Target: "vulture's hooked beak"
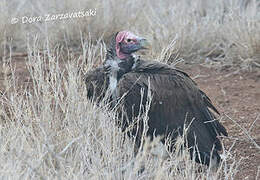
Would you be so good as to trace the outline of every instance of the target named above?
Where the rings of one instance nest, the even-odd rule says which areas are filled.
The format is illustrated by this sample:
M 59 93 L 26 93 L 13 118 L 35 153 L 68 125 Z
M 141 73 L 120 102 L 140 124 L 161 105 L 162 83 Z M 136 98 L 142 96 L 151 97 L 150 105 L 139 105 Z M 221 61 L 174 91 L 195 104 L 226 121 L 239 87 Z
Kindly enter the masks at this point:
M 149 43 L 147 40 L 148 39 L 143 38 L 139 38 L 138 40 L 140 47 L 140 49 L 148 49 L 150 44 Z

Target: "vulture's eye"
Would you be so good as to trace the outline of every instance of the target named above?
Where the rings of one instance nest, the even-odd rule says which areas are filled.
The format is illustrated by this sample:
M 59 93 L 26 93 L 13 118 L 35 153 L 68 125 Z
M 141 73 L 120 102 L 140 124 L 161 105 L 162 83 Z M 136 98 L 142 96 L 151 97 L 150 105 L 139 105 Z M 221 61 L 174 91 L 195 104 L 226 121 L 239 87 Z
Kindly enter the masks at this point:
M 127 39 L 127 42 L 132 42 L 132 39 Z

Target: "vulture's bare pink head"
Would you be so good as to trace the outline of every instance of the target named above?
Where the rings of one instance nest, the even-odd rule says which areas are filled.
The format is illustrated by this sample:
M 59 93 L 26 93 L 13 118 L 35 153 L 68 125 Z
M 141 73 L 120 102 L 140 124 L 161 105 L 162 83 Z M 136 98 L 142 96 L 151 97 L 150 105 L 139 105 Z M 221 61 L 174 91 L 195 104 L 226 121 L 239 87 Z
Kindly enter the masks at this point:
M 139 37 L 128 31 L 121 31 L 117 33 L 116 38 L 116 53 L 118 58 L 120 59 L 124 59 L 130 56 L 131 56 L 131 54 L 141 49 L 145 49 L 147 45 L 147 40 L 141 37 Z

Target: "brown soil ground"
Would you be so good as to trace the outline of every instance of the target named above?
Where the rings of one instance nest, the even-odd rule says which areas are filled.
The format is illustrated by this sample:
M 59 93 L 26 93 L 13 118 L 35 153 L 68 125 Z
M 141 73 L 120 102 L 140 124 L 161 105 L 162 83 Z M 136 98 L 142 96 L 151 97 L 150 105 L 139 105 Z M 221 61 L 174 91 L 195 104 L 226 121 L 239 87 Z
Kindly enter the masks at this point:
M 239 125 L 246 129 L 246 130 L 253 139 L 252 140 L 260 146 L 260 72 L 240 72 L 231 69 L 208 67 L 201 65 L 185 65 L 180 68 L 186 72 L 197 82 L 199 87 L 210 97 L 214 104 L 221 113 L 223 117 L 222 122 L 227 129 L 230 137 L 225 138 L 225 148 L 227 149 L 236 141 L 232 151 L 233 156 L 235 156 L 238 162 L 242 157 L 243 158 L 240 163 L 239 170 L 235 179 L 256 179 L 257 172 L 260 167 L 260 150 L 245 134 Z M 26 56 L 19 55 L 13 58 L 12 62 L 16 65 L 16 75 L 19 79 L 19 83 L 24 85 L 29 82 L 30 77 L 25 64 Z M 0 93 L 3 93 L 5 88 L 3 78 L 4 80 L 2 63 L 0 63 Z M 8 76 L 11 75 L 9 71 Z M 235 122 L 239 124 L 238 126 Z
M 222 115 L 222 122 L 228 131 L 229 137 L 225 139 L 226 150 L 228 148 L 236 141 L 232 151 L 238 161 L 242 158 L 238 169 L 239 171 L 235 179 L 256 179 L 257 171 L 260 171 L 260 148 L 259 150 L 260 142 L 260 74 L 259 70 L 254 72 L 244 72 L 230 69 L 209 67 L 198 65 L 194 65 L 192 66 L 186 66 L 182 69 L 186 71 L 191 77 L 194 77 L 200 88 L 208 95 Z M 245 128 L 245 129 L 257 144 L 258 148 L 254 144 L 245 134 L 241 128 Z

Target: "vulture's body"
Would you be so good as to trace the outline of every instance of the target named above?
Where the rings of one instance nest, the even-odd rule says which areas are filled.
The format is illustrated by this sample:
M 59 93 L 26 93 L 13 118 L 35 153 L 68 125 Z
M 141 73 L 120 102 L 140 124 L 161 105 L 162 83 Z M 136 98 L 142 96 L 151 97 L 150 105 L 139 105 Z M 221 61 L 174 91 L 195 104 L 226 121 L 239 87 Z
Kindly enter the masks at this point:
M 220 141 L 217 137 L 222 134 L 227 135 L 225 128 L 216 119 L 214 115 L 209 109 L 218 112 L 204 92 L 199 89 L 195 83 L 187 74 L 168 65 L 155 61 L 147 61 L 131 55 L 122 60 L 115 56 L 115 51 L 108 51 L 107 61 L 101 66 L 94 70 L 87 73 L 86 80 L 89 97 L 96 97 L 102 99 L 107 91 L 111 94 L 111 102 L 114 106 L 119 100 L 126 112 L 124 120 L 121 124 L 123 129 L 127 127 L 138 116 L 140 109 L 140 105 L 145 106 L 147 99 L 148 91 L 150 91 L 152 96 L 151 104 L 148 113 L 149 118 L 148 123 L 148 130 L 147 135 L 154 136 L 160 135 L 165 137 L 169 136 L 174 140 L 178 135 L 182 135 L 184 124 L 190 125 L 187 136 L 187 143 L 191 153 L 195 152 L 196 156 L 196 161 L 208 165 L 210 162 L 211 150 L 213 158 L 219 162 L 220 158 L 218 153 L 222 148 Z M 137 134 L 137 142 L 142 132 L 142 127 L 138 131 L 132 134 Z M 140 95 L 143 90 L 143 97 Z M 195 145 L 197 146 L 198 150 L 196 150 Z

